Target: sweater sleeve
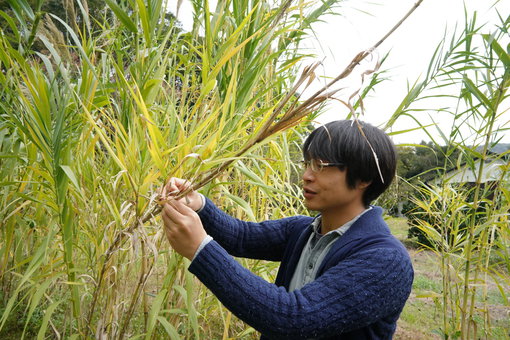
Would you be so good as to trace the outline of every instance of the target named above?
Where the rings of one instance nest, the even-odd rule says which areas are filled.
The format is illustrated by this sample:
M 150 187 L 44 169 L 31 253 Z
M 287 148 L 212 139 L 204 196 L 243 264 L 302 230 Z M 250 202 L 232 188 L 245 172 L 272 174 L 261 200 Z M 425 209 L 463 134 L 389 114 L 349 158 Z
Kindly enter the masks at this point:
M 400 312 L 410 293 L 413 276 L 413 272 L 410 260 L 399 249 L 373 249 L 359 252 L 354 256 L 349 257 L 329 269 L 321 276 L 301 289 L 289 292 L 284 288 L 268 282 L 250 272 L 236 261 L 214 240 L 207 244 L 188 269 L 199 278 L 218 298 L 223 304 L 237 316 L 263 334 L 279 339 L 295 339 L 331 336 L 367 326 L 384 317 Z
M 230 254 L 237 257 L 241 257 L 276 261 L 280 261 L 283 255 L 290 233 L 297 228 L 303 227 L 310 224 L 313 218 L 304 216 L 296 216 L 275 220 L 271 220 L 258 223 L 241 221 L 230 216 L 215 206 L 210 199 L 206 198 L 206 202 L 204 206 L 198 214 L 207 233 L 225 249 Z

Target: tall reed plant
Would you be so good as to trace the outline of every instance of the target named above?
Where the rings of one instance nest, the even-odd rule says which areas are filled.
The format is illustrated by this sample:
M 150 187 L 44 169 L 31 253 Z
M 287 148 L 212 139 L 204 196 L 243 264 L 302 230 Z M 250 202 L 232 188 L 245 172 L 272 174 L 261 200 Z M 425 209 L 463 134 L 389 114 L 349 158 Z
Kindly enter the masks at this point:
M 171 16 L 166 14 L 164 0 L 107 0 L 102 17 L 92 23 L 86 0 L 65 1 L 66 11 L 80 15 L 82 27 L 70 27 L 63 19 L 40 11 L 42 0 L 33 9 L 26 0 L 12 1 L 12 13 L 1 12 L 0 47 L 0 182 L 1 196 L 0 283 L 2 287 L 0 333 L 23 338 L 102 338 L 189 339 L 254 336 L 254 332 L 237 321 L 210 296 L 186 270 L 187 263 L 166 245 L 158 216 L 154 215 L 159 189 L 171 175 L 202 184 L 202 190 L 233 215 L 253 220 L 303 212 L 296 188 L 294 160 L 305 128 L 292 129 L 302 118 L 316 111 L 325 97 L 302 110 L 298 118 L 289 120 L 285 113 L 298 105 L 298 85 L 313 76 L 313 67 L 298 75 L 298 65 L 304 56 L 297 51 L 307 29 L 335 6 L 335 1 L 325 1 L 313 8 L 311 3 L 288 1 L 223 0 L 212 10 L 208 1 L 192 1 L 195 15 L 193 31 L 185 33 Z M 273 267 L 250 262 L 252 269 L 270 279 Z
M 417 194 L 413 200 L 418 209 L 417 217 L 421 230 L 429 241 L 429 248 L 437 254 L 440 264 L 442 280 L 442 294 L 432 296 L 441 302 L 442 325 L 439 331 L 444 339 L 455 339 L 496 338 L 491 321 L 491 307 L 488 301 L 488 287 L 493 281 L 498 287 L 504 301 L 508 306 L 509 261 L 508 253 L 510 242 L 508 238 L 510 201 L 508 200 L 510 151 L 495 152 L 496 147 L 508 130 L 504 116 L 508 108 L 508 91 L 510 83 L 510 57 L 503 45 L 508 44 L 510 17 L 501 17 L 497 26 L 489 28 L 476 24 L 476 12 L 472 18 L 466 18 L 466 24 L 463 30 L 442 43 L 436 50 L 424 79 L 415 83 L 390 120 L 388 126 L 405 116 L 410 117 L 427 133 L 437 146 L 445 145 L 445 163 L 438 171 L 438 177 L 417 185 Z M 441 109 L 425 107 L 428 98 L 442 99 Z M 445 127 L 440 121 L 452 121 L 451 126 Z M 421 116 L 420 112 L 428 112 L 428 118 Z M 454 149 L 462 151 L 455 158 Z M 432 118 L 432 128 L 427 119 Z

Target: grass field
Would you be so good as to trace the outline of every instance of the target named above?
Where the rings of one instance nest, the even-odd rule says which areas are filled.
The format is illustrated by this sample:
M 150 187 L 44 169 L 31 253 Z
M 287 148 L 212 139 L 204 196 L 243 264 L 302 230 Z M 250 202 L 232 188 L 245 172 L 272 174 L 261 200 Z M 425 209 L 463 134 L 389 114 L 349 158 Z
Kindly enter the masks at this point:
M 440 330 L 442 322 L 440 299 L 431 297 L 435 295 L 439 296 L 442 292 L 442 280 L 439 265 L 439 258 L 432 251 L 420 250 L 418 245 L 407 238 L 407 232 L 408 226 L 405 218 L 391 218 L 387 221 L 394 235 L 406 245 L 412 259 L 415 272 L 415 277 L 413 285 L 413 290 L 399 321 L 395 339 L 411 339 L 415 340 L 442 339 Z M 510 339 L 510 307 L 505 302 L 496 286 L 489 284 L 489 290 L 488 297 L 490 309 L 489 311 L 492 318 L 492 336 L 486 336 L 483 329 L 478 330 L 478 339 Z

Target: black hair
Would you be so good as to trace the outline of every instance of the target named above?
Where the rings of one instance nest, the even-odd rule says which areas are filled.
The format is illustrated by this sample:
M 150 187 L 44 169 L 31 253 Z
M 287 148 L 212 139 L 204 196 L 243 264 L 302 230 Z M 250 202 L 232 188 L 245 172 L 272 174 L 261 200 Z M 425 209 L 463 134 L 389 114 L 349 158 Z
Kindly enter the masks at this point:
M 370 183 L 363 195 L 363 203 L 367 206 L 387 189 L 395 176 L 397 160 L 395 147 L 388 135 L 378 128 L 362 121 L 341 120 L 328 123 L 315 129 L 306 139 L 303 146 L 303 155 L 305 160 L 316 159 L 325 162 L 342 163 L 346 166 L 339 166 L 340 170 L 347 169 L 346 179 L 348 187 L 355 188 L 358 182 Z

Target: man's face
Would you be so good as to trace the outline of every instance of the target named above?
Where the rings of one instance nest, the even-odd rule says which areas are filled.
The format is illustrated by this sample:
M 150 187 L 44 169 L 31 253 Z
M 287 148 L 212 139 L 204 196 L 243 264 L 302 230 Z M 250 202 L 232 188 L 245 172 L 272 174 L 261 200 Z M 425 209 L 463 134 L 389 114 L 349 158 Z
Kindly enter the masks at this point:
M 367 184 L 361 183 L 354 188 L 348 188 L 346 177 L 347 171 L 346 169 L 341 170 L 337 167 L 333 166 L 328 167 L 324 167 L 320 170 L 312 170 L 312 167 L 308 166 L 304 170 L 302 177 L 303 183 L 304 199 L 304 204 L 308 209 L 321 212 L 323 214 L 330 212 L 334 212 L 343 211 L 353 206 L 363 205 L 362 200 L 362 196 Z

